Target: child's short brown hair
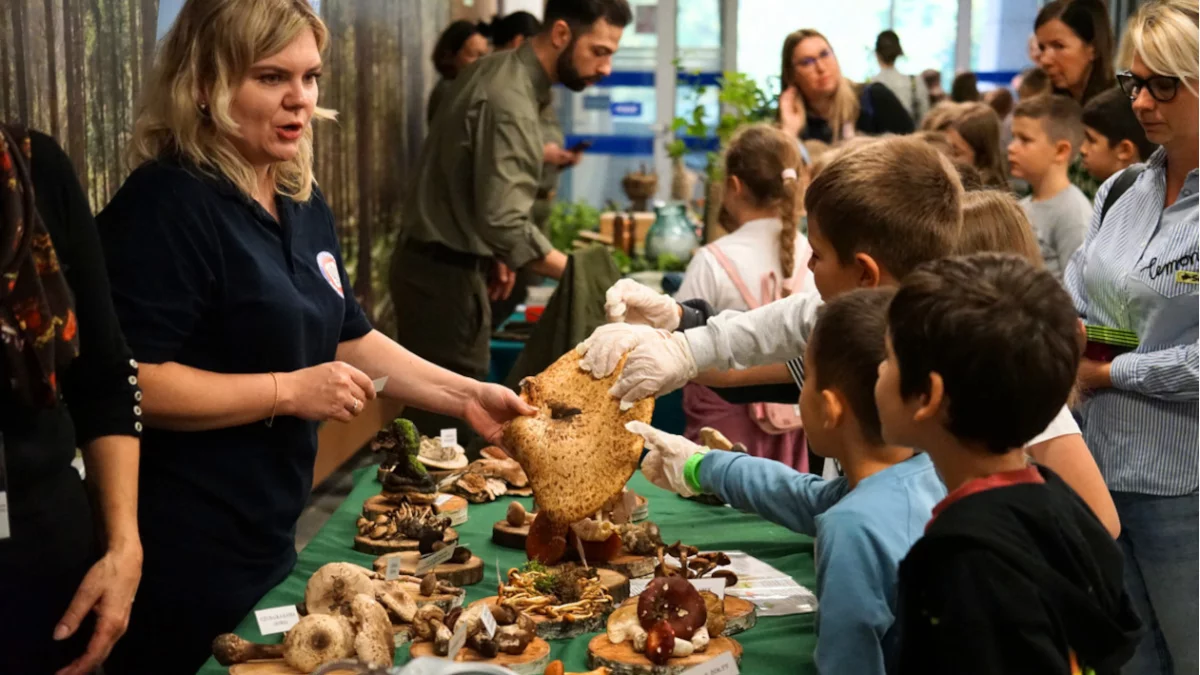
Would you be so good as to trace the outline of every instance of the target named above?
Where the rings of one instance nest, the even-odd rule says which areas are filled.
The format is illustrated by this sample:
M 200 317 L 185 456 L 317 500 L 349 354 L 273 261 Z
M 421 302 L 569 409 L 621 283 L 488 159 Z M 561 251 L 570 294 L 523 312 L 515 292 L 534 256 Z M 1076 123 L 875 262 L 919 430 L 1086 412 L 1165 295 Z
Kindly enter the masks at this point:
M 923 265 L 904 279 L 888 309 L 888 332 L 899 369 L 900 393 L 906 399 L 929 392 L 931 373 L 940 375 L 948 407 L 947 430 L 961 440 L 981 444 L 991 452 L 1001 454 L 1023 446 L 1046 427 L 1064 405 L 1075 380 L 1081 352 L 1077 334 L 1078 317 L 1070 297 L 1053 275 L 1014 255 L 980 254 L 939 260 Z
M 882 265 L 891 276 L 899 280 L 919 264 L 950 254 L 958 239 L 962 221 L 961 206 L 963 187 L 951 162 L 923 141 L 907 137 L 891 137 L 840 154 L 815 178 L 805 196 L 805 204 L 811 227 L 814 222 L 836 252 L 843 266 L 852 262 L 856 253 L 867 253 Z
M 1110 148 L 1116 146 L 1123 140 L 1129 140 L 1138 152 L 1138 160 L 1144 162 L 1159 147 L 1147 139 L 1145 132 L 1132 110 L 1130 99 L 1119 86 L 1114 86 L 1091 99 L 1083 108 L 1081 114 L 1082 124 L 1093 129 L 1098 133 L 1104 136 Z
M 967 193 L 963 201 L 963 227 L 955 253 L 960 256 L 986 252 L 1015 254 L 1023 257 L 1039 269 L 1044 264 L 1038 243 L 1028 218 L 1011 193 L 998 190 L 981 190 Z
M 1021 81 L 1018 87 L 1017 94 L 1019 99 L 1023 101 L 1040 95 L 1049 94 L 1052 90 L 1052 83 L 1047 73 L 1039 68 L 1031 68 L 1021 73 Z
M 1054 94 L 1048 94 L 1021 101 L 1014 110 L 1013 115 L 1041 121 L 1048 138 L 1053 142 L 1066 141 L 1072 145 L 1072 158 L 1078 151 L 1083 139 L 1082 111 L 1080 105 L 1070 97 Z
M 887 358 L 886 347 L 887 308 L 896 290 L 890 286 L 869 289 L 859 289 L 839 296 L 818 309 L 817 320 L 809 341 L 809 354 L 813 377 L 809 384 L 820 389 L 834 389 L 842 395 L 858 421 L 864 440 L 875 445 L 883 445 L 881 424 L 874 396 L 879 363 Z

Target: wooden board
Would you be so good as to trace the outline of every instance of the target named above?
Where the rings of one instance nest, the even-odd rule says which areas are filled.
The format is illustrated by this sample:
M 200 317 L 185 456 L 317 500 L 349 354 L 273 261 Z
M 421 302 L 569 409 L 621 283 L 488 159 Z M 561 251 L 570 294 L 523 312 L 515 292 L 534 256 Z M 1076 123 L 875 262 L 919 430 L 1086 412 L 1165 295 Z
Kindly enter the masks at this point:
M 433 505 L 436 514 L 450 518 L 452 526 L 457 526 L 467 522 L 469 502 L 460 496 L 443 493 L 437 493 L 435 497 L 446 496 L 450 498 L 439 505 Z M 364 511 L 372 515 L 384 514 L 397 508 L 393 503 L 389 502 L 385 495 L 379 494 L 371 497 L 364 501 Z
M 436 567 L 433 571 L 437 578 L 445 581 L 457 587 L 461 587 L 478 583 L 483 580 L 483 562 L 478 556 L 473 556 L 465 563 L 444 563 Z M 386 569 L 388 557 L 399 556 L 401 560 L 399 575 L 415 575 L 421 556 L 418 551 L 406 551 L 382 555 L 373 562 L 374 570 L 381 573 Z
M 230 666 L 228 671 L 230 675 L 304 675 L 301 671 L 295 670 L 281 659 L 276 660 L 256 661 Z M 331 671 L 330 675 L 354 675 L 355 670 L 340 670 Z
M 634 651 L 631 641 L 627 640 L 619 644 L 612 644 L 604 633 L 595 637 L 589 642 L 587 668 L 607 667 L 612 675 L 678 675 L 691 668 L 706 662 L 725 652 L 731 652 L 739 663 L 742 653 L 742 646 L 736 641 L 726 637 L 712 638 L 704 652 L 697 652 L 687 657 L 670 659 L 666 665 L 660 666 L 651 663 L 645 656 Z
M 516 488 L 509 486 L 505 496 L 522 497 L 531 497 L 533 494 L 532 488 L 528 487 Z
M 550 661 L 550 646 L 545 640 L 535 637 L 522 654 L 518 655 L 499 654 L 495 657 L 489 659 L 465 647 L 456 655 L 454 662 L 466 662 L 485 663 L 505 667 L 520 675 L 542 675 Z M 425 641 L 412 644 L 410 652 L 411 658 L 415 659 L 424 656 L 435 656 L 433 643 Z
M 757 621 L 757 610 L 754 604 L 744 599 L 726 595 L 724 599 L 724 611 L 726 619 L 726 627 L 721 636 L 729 637 L 746 631 L 755 626 Z M 621 603 L 621 606 L 631 605 L 637 602 L 636 597 Z
M 377 540 L 357 535 L 354 539 L 354 549 L 368 554 L 382 555 L 390 553 L 411 551 L 417 553 L 420 543 L 416 540 Z M 456 544 L 458 540 L 458 532 L 452 528 L 447 528 L 444 534 L 443 541 L 450 545 Z
M 521 551 L 525 551 L 525 544 L 529 531 L 529 523 L 523 526 L 517 527 L 512 526 L 507 520 L 502 520 L 495 523 L 493 527 L 492 540 L 496 545 Z

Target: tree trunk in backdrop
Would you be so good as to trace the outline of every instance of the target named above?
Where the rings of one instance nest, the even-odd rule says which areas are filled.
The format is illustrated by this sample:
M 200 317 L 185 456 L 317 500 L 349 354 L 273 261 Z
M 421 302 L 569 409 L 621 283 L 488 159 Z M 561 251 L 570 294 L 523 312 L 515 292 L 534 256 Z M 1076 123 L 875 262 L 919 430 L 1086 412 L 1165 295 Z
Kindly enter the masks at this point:
M 82 26 L 82 0 L 62 0 L 63 11 L 65 74 L 68 120 L 68 150 L 81 182 L 90 194 L 90 179 L 88 169 L 86 105 L 86 93 L 83 82 L 84 68 L 84 40 Z
M 373 316 L 373 302 L 371 266 L 373 173 L 371 169 L 371 157 L 381 148 L 371 142 L 371 87 L 366 85 L 371 81 L 373 31 L 371 14 L 376 3 L 365 0 L 360 0 L 356 3 L 355 45 L 356 75 L 359 79 L 355 106 L 359 196 L 358 205 L 358 260 L 354 282 L 355 292 L 368 316 Z
M 11 94 L 11 79 L 10 75 L 11 59 L 10 55 L 11 45 L 8 41 L 2 41 L 0 45 L 0 119 L 7 121 L 15 119 L 13 98 Z M 12 34 L 11 16 L 9 12 L 0 11 L 0 30 L 5 35 Z
M 14 54 L 17 107 L 15 119 L 22 123 L 28 123 L 31 115 L 28 87 L 27 54 L 25 50 L 27 26 L 24 17 L 24 4 L 26 0 L 9 0 L 11 5 L 13 50 Z
M 152 68 L 156 44 L 158 7 L 158 0 L 141 0 L 141 33 L 142 37 L 141 48 L 141 72 L 139 76 L 143 85 L 147 81 Z
M 57 139 L 59 138 L 59 119 L 60 109 L 58 91 L 57 40 L 57 32 L 55 26 L 54 0 L 44 0 L 44 5 L 46 36 L 47 71 L 49 79 L 47 88 L 50 110 L 50 134 Z

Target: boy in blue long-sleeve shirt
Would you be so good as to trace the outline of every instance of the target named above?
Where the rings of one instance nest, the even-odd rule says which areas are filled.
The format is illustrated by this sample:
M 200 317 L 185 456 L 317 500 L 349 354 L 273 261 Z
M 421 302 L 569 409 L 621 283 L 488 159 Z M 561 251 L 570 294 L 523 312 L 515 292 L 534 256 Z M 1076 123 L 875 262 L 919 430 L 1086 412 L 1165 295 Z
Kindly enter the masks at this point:
M 821 308 L 806 351 L 807 385 L 801 392 L 800 405 L 809 443 L 815 452 L 839 461 L 846 475 L 830 481 L 796 471 L 780 462 L 729 452 L 712 452 L 681 437 L 665 434 L 639 423 L 631 423 L 630 430 L 645 436 L 650 451 L 642 465 L 644 474 L 657 485 L 688 496 L 702 492 L 714 494 L 738 509 L 751 511 L 795 531 L 816 537 L 818 615 L 816 663 L 820 673 L 884 674 L 885 657 L 892 649 L 898 563 L 921 535 L 935 505 L 947 494 L 927 455 L 884 443 L 873 395 L 878 365 L 886 358 L 885 335 L 887 305 L 895 290 L 885 289 L 851 291 Z

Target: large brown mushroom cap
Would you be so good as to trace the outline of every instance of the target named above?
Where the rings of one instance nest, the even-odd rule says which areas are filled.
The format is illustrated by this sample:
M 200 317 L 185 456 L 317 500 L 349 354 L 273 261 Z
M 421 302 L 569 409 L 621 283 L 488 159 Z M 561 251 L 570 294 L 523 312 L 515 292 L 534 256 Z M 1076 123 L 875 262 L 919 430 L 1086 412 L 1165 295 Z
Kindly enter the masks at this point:
M 359 660 L 374 668 L 393 665 L 395 645 L 391 623 L 386 612 L 381 604 L 377 602 L 373 596 L 365 594 L 357 594 L 350 603 L 354 624 L 357 631 L 354 641 L 355 652 Z
M 672 629 L 675 638 L 688 641 L 700 627 L 706 625 L 707 613 L 705 602 L 696 589 L 687 581 L 678 577 L 659 577 L 654 579 L 640 595 L 638 603 L 638 616 L 641 626 L 648 631 L 659 621 L 666 621 Z
M 354 656 L 354 630 L 346 618 L 339 615 L 310 613 L 302 618 L 286 635 L 284 641 L 284 660 L 289 666 L 303 673 L 310 673 L 326 662 Z
M 374 582 L 368 569 L 349 563 L 339 562 L 324 565 L 311 576 L 305 590 L 305 605 L 309 614 L 339 614 L 347 617 L 351 615 L 350 605 L 353 598 L 360 593 L 374 596 Z

